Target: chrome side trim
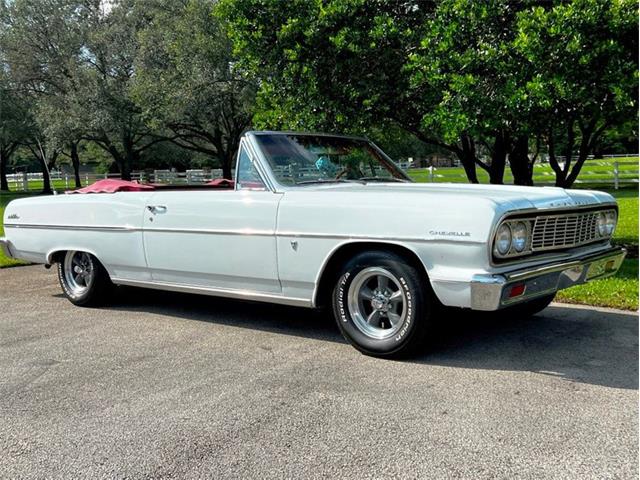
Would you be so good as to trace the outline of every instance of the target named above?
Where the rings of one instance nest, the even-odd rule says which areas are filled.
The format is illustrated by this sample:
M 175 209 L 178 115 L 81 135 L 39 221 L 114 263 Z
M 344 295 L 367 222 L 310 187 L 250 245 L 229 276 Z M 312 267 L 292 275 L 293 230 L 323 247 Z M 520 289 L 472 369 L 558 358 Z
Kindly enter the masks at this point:
M 275 236 L 275 232 L 270 230 L 260 230 L 242 229 L 234 230 L 212 229 L 193 229 L 171 228 L 151 228 L 146 227 L 138 229 L 145 232 L 166 233 L 174 233 L 197 234 L 220 235 L 256 236 Z
M 145 281 L 125 279 L 112 277 L 112 282 L 119 285 L 123 285 L 161 290 L 198 294 L 246 300 L 266 302 L 299 307 L 312 308 L 312 301 L 309 299 L 290 297 L 274 294 L 259 292 L 248 290 L 202 287 L 193 285 L 158 281 Z
M 422 243 L 427 242 L 450 243 L 459 244 L 483 244 L 484 242 L 480 241 L 460 240 L 456 240 L 440 238 L 436 239 L 431 238 L 411 237 L 397 237 L 378 235 L 370 235 L 356 236 L 348 234 L 327 234 L 315 232 L 278 231 L 276 235 L 279 237 L 312 238 L 341 239 L 357 241 L 382 241 L 405 242 L 418 242 Z
M 10 247 L 10 241 L 3 237 L 0 237 L 0 249 L 6 257 L 11 259 L 15 258 L 11 252 Z
M 42 229 L 65 230 L 97 231 L 134 231 L 141 230 L 141 228 L 132 226 L 107 226 L 103 225 L 93 226 L 71 225 L 59 225 L 37 224 L 5 224 L 3 228 L 30 229 Z
M 358 241 L 380 241 L 403 242 L 417 242 L 421 243 L 430 242 L 461 244 L 471 245 L 485 243 L 480 241 L 423 238 L 419 237 L 398 237 L 378 235 L 368 235 L 356 236 L 349 234 L 327 234 L 316 232 L 303 232 L 289 231 L 277 232 L 270 230 L 232 229 L 205 229 L 136 227 L 132 226 L 93 226 L 26 224 L 6 224 L 4 228 L 44 229 L 90 231 L 115 231 L 134 232 L 141 231 L 145 232 L 168 233 L 203 234 L 215 235 L 266 236 L 304 238 L 317 238 Z

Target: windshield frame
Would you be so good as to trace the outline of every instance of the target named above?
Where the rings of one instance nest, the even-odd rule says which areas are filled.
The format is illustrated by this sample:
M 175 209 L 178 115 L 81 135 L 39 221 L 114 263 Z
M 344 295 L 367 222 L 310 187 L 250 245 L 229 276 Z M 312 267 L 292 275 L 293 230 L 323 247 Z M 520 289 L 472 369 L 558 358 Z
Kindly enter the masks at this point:
M 269 135 L 273 136 L 277 135 L 314 136 L 320 136 L 334 138 L 347 139 L 365 143 L 369 146 L 380 156 L 380 160 L 398 175 L 396 178 L 411 184 L 413 181 L 402 169 L 401 170 L 385 152 L 368 139 L 363 137 L 320 133 L 284 131 L 250 131 L 245 133 L 245 137 L 255 160 L 259 163 L 260 168 L 267 178 L 267 184 L 275 192 L 280 192 L 288 190 L 299 190 L 313 185 L 317 186 L 323 183 L 310 183 L 303 185 L 286 185 L 279 182 L 263 152 L 256 138 L 258 136 L 265 135 Z M 345 182 L 326 182 L 327 185 L 337 185 L 349 183 L 358 184 L 367 184 L 363 181 L 354 180 Z M 398 180 L 390 179 L 389 183 L 394 183 Z M 381 183 L 379 179 L 374 183 Z

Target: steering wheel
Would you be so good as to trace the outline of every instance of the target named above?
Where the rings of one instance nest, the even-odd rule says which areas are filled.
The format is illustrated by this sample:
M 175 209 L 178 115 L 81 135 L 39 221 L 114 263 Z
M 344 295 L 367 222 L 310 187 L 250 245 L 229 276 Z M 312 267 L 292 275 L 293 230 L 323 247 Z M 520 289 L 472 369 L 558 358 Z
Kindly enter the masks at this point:
M 339 179 L 349 172 L 357 173 L 359 177 L 363 177 L 364 175 L 360 169 L 356 167 L 355 168 L 349 169 L 350 168 L 345 168 L 338 173 L 335 178 L 335 179 Z

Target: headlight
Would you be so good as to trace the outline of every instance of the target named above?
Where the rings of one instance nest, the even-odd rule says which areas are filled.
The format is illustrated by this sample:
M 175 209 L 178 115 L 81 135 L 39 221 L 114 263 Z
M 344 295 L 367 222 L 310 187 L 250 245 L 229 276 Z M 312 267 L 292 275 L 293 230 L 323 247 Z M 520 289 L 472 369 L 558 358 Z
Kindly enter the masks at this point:
M 606 213 L 602 212 L 598 214 L 597 220 L 597 224 L 598 234 L 601 236 L 606 236 L 607 234 L 607 218 Z
M 609 211 L 607 212 L 606 213 L 606 233 L 609 237 L 610 236 L 612 235 L 615 229 L 617 222 L 617 215 L 615 211 Z
M 527 243 L 527 228 L 524 222 L 518 222 L 511 227 L 512 238 L 512 244 L 515 251 L 519 253 L 524 251 Z
M 512 238 L 512 234 L 511 229 L 508 224 L 502 224 L 499 228 L 496 234 L 495 245 L 495 249 L 498 254 L 502 256 L 506 255 L 509 251 L 511 247 Z

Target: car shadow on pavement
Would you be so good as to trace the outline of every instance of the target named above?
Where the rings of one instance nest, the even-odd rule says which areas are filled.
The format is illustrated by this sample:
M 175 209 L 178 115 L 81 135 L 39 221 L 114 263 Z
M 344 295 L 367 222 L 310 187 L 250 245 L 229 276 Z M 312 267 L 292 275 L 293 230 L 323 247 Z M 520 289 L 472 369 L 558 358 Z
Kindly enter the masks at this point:
M 638 318 L 637 314 L 593 309 L 577 306 L 554 304 L 535 316 L 526 318 L 513 317 L 503 314 L 453 311 L 446 322 L 441 324 L 428 352 L 412 360 L 424 364 L 503 371 L 526 371 L 553 376 L 576 382 L 626 389 L 638 389 Z
M 554 376 L 571 381 L 624 389 L 638 389 L 638 318 L 635 314 L 566 305 L 552 305 L 534 317 L 522 318 L 452 309 L 447 311 L 435 331 L 432 339 L 421 354 L 402 361 L 417 364 L 503 371 L 525 371 Z M 306 309 L 204 296 L 130 288 L 125 288 L 111 308 L 116 310 L 141 311 L 218 324 L 333 342 L 346 343 L 338 331 L 330 314 Z

